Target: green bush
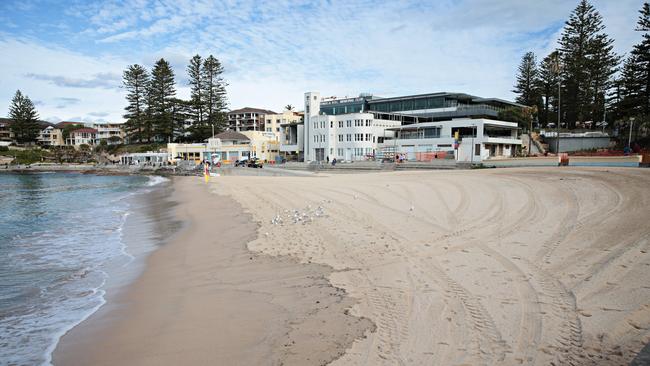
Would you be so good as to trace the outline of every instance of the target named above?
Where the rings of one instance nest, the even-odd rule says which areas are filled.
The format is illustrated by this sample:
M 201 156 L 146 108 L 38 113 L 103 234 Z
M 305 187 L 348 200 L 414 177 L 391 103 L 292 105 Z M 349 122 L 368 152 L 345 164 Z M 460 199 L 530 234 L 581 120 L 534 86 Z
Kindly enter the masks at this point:
M 2 154 L 8 156 L 12 156 L 15 158 L 14 163 L 17 164 L 32 164 L 37 162 L 41 162 L 45 154 L 42 150 L 30 149 L 26 150 L 8 150 Z
M 9 147 L 7 146 L 0 146 L 0 151 L 9 151 Z

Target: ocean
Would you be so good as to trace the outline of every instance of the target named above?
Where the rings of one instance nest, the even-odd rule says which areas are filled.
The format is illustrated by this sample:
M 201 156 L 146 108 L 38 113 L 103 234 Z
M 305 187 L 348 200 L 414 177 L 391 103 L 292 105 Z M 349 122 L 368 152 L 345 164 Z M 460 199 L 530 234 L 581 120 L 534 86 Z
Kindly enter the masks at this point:
M 135 197 L 152 190 L 154 186 L 166 180 L 160 177 L 128 176 L 102 176 L 71 173 L 35 173 L 31 174 L 0 174 L 0 365 L 50 365 L 52 353 L 61 335 L 89 316 L 105 303 L 105 285 L 111 274 L 111 269 L 132 266 L 134 257 L 126 246 L 123 230 L 128 217 L 136 210 Z

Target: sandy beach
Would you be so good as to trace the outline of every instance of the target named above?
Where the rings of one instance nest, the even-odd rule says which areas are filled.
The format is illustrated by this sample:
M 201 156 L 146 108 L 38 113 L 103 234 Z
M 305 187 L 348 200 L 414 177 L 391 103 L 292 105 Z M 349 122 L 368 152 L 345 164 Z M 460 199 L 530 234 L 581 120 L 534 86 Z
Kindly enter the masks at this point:
M 304 176 L 221 176 L 206 184 L 196 177 L 173 178 L 178 218 L 188 223 L 186 228 L 149 258 L 143 275 L 106 311 L 91 318 L 65 336 L 54 356 L 55 365 L 174 365 L 178 364 L 269 365 L 550 365 L 628 364 L 650 340 L 650 170 L 590 168 L 511 168 L 477 170 L 340 174 Z
M 201 177 L 174 177 L 173 184 L 176 219 L 185 222 L 185 227 L 148 258 L 143 274 L 121 294 L 108 299 L 110 303 L 64 336 L 53 356 L 54 365 L 282 365 L 321 365 L 340 357 L 353 341 L 375 327 L 369 320 L 350 315 L 347 311 L 356 301 L 340 290 L 332 287 L 327 280 L 332 268 L 318 264 L 305 265 L 290 257 L 281 258 L 251 253 L 245 245 L 257 236 L 257 224 L 231 199 L 210 194 Z
M 294 256 L 304 262 L 324 263 L 336 269 L 330 279 L 360 301 L 351 313 L 371 319 L 378 329 L 359 341 L 333 365 L 471 365 L 628 364 L 650 339 L 650 224 L 650 171 L 637 169 L 578 168 L 514 169 L 412 172 L 320 176 L 308 178 L 223 177 L 212 186 L 214 191 L 237 198 L 262 224 L 260 237 L 248 246 L 263 253 Z M 321 206 L 323 215 L 303 224 L 292 222 L 293 210 L 308 211 Z M 278 224 L 275 216 L 288 217 Z

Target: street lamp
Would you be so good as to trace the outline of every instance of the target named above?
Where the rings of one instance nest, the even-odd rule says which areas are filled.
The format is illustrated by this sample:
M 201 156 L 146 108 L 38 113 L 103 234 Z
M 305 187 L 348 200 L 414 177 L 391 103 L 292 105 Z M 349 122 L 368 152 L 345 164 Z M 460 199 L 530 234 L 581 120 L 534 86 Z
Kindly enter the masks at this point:
M 475 149 L 474 144 L 474 137 L 476 133 L 476 125 L 472 124 L 474 125 L 470 125 L 473 127 L 473 131 L 471 139 L 471 147 L 470 151 L 471 161 L 471 165 L 473 165 L 473 158 Z
M 628 149 L 631 149 L 631 139 L 633 127 L 633 124 L 635 119 L 636 118 L 632 117 L 630 119 L 630 128 L 628 142 Z
M 555 55 L 555 62 L 553 66 L 554 70 L 557 75 L 558 79 L 558 104 L 557 102 L 558 110 L 558 116 L 556 130 L 557 135 L 556 138 L 556 153 L 559 154 L 560 152 L 560 135 L 561 113 L 561 74 L 560 55 L 559 50 L 556 50 Z

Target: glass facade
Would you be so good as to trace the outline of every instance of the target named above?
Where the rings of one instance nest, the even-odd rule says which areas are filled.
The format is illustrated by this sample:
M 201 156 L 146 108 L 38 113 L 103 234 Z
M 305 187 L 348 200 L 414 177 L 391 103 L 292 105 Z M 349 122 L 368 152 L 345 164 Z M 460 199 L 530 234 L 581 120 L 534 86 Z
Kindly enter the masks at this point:
M 362 111 L 363 107 L 363 102 L 351 104 L 341 105 L 321 105 L 321 112 L 327 115 L 338 115 L 352 113 L 358 113 Z
M 425 98 L 409 99 L 394 101 L 379 102 L 369 103 L 369 110 L 383 112 L 396 112 L 414 110 L 431 109 L 447 107 L 455 105 L 455 100 L 448 100 L 444 97 L 427 97 Z

